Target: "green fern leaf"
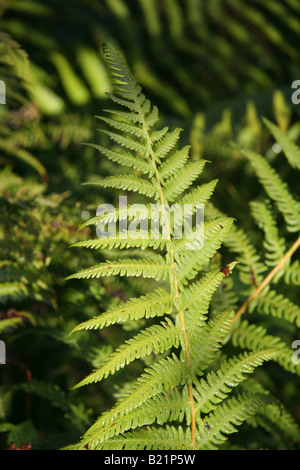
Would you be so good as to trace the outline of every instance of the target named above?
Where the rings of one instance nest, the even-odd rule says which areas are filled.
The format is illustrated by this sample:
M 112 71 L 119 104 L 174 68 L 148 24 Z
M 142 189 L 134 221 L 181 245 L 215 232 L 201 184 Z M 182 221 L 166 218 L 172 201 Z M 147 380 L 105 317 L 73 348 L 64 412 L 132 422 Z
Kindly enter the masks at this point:
M 172 358 L 163 359 L 158 362 L 148 369 L 141 375 L 133 386 L 124 397 L 122 397 L 112 410 L 105 413 L 92 425 L 83 438 L 82 445 L 89 444 L 89 446 L 97 446 L 101 439 L 101 429 L 113 423 L 117 424 L 119 419 L 128 414 L 135 408 L 142 405 L 147 400 L 167 389 L 170 389 L 186 382 L 187 369 L 186 364 L 181 361 L 173 354 Z
M 177 264 L 177 270 L 179 282 L 183 284 L 186 284 L 188 280 L 193 279 L 199 271 L 211 258 L 219 248 L 223 240 L 231 228 L 234 219 L 217 219 L 209 222 L 204 225 L 204 245 L 197 250 L 185 250 L 181 253 L 179 248 L 184 247 L 184 240 L 180 240 L 175 244 L 175 253 Z
M 202 160 L 198 162 L 191 162 L 185 165 L 184 170 L 179 171 L 173 176 L 170 179 L 166 184 L 164 191 L 164 197 L 167 202 L 172 202 L 193 183 L 202 172 L 206 162 L 205 160 Z
M 191 445 L 187 443 L 191 442 L 191 434 L 189 429 L 185 430 L 181 427 L 176 428 L 167 425 L 165 428 L 152 428 L 150 427 L 144 430 L 128 432 L 122 436 L 118 436 L 108 441 L 104 444 L 96 448 L 99 450 L 148 450 L 148 451 L 153 449 L 157 450 L 191 450 Z
M 111 150 L 97 144 L 90 144 L 86 144 L 87 145 L 99 151 L 103 154 L 110 160 L 119 164 L 125 166 L 135 169 L 142 172 L 142 173 L 147 175 L 152 176 L 154 171 L 152 167 L 144 160 L 135 155 L 128 153 L 122 152 L 122 153 Z
M 263 349 L 256 352 L 242 354 L 237 357 L 232 358 L 227 361 L 222 363 L 219 370 L 209 372 L 206 379 L 202 378 L 196 388 L 198 394 L 197 399 L 197 405 L 196 409 L 206 413 L 216 408 L 217 404 L 224 400 L 234 387 L 235 387 L 246 378 L 246 374 L 252 373 L 254 369 L 259 366 L 264 362 L 276 358 L 278 352 L 276 348 Z
M 269 197 L 275 201 L 279 209 L 282 213 L 286 221 L 288 230 L 292 232 L 300 231 L 300 203 L 293 198 L 289 191 L 287 184 L 281 180 L 278 174 L 270 165 L 265 158 L 258 154 L 249 150 L 241 149 L 241 153 L 246 157 L 247 157 Z
M 197 444 L 197 449 L 202 450 L 217 450 L 227 439 L 226 435 L 232 434 L 237 431 L 236 426 L 239 426 L 246 420 L 261 409 L 264 408 L 268 400 L 265 396 L 253 396 L 245 394 L 236 397 L 232 397 L 221 405 L 213 412 L 209 414 L 201 426 L 198 427 L 199 432 L 199 436 Z
M 110 236 L 104 238 L 94 239 L 88 240 L 70 245 L 73 247 L 84 247 L 94 249 L 110 249 L 117 248 L 121 249 L 128 248 L 133 248 L 138 247 L 142 249 L 151 248 L 158 249 L 158 248 L 162 249 L 166 246 L 167 241 L 160 236 L 162 235 L 158 235 L 154 238 L 153 234 L 149 232 L 143 231 L 128 231 L 118 235 L 114 238 Z
M 300 169 L 300 150 L 298 146 L 292 141 L 288 135 L 283 132 L 280 128 L 272 123 L 268 119 L 262 118 L 265 124 L 273 135 L 276 140 L 285 154 L 288 161 L 293 168 Z
M 158 280 L 167 279 L 170 270 L 170 266 L 166 264 L 163 258 L 158 255 L 154 258 L 150 258 L 142 260 L 134 260 L 136 259 L 128 260 L 126 259 L 118 261 L 107 261 L 91 268 L 80 271 L 77 273 L 68 277 L 67 280 L 75 278 L 80 279 L 98 278 L 101 277 L 114 275 L 127 276 L 141 276 Z
M 154 196 L 158 197 L 158 193 L 156 189 L 151 182 L 142 179 L 133 175 L 120 175 L 116 176 L 110 176 L 98 181 L 90 181 L 83 184 L 89 185 L 93 185 L 100 186 L 106 188 L 106 187 L 113 188 L 122 189 L 126 191 L 131 191 L 138 192 L 143 195 L 150 197 Z
M 105 444 L 92 444 L 92 448 L 96 449 L 100 449 L 107 445 L 111 444 L 111 438 L 123 433 L 129 429 L 134 429 L 143 426 L 148 426 L 156 422 L 161 425 L 169 421 L 175 421 L 182 422 L 185 417 L 188 425 L 189 423 L 189 400 L 187 387 L 185 386 L 180 392 L 177 387 L 172 389 L 168 392 L 164 392 L 155 396 L 148 400 L 140 406 L 134 409 L 129 413 L 119 418 L 113 427 L 111 424 L 98 430 L 98 442 Z
M 164 162 L 160 167 L 159 170 L 160 176 L 162 180 L 165 180 L 175 173 L 177 171 L 181 169 L 185 164 L 189 157 L 189 152 L 190 146 L 186 146 L 182 149 L 177 151 L 171 156 L 166 160 Z
M 221 313 L 220 313 L 214 318 L 208 321 L 207 325 L 202 329 L 202 334 L 198 336 L 199 341 L 193 343 L 194 368 L 196 371 L 198 376 L 203 374 L 208 365 L 212 362 L 216 352 L 221 346 L 232 325 L 232 321 L 234 317 L 234 312 L 231 310 L 227 310 Z
M 173 346 L 178 348 L 180 340 L 180 337 L 182 333 L 180 329 L 174 326 L 170 319 L 166 319 L 165 323 L 161 323 L 161 325 L 155 325 L 143 330 L 136 336 L 128 340 L 109 356 L 104 364 L 99 368 L 79 383 L 76 388 L 93 382 L 97 382 L 105 378 L 110 374 L 114 374 L 118 370 L 136 359 L 152 354 L 153 352 L 157 354 L 165 352 Z
M 165 136 L 161 139 L 161 141 L 157 143 L 154 149 L 155 160 L 159 163 L 161 162 L 161 159 L 165 158 L 169 153 L 175 146 L 179 138 L 180 134 L 183 130 L 178 128 L 171 132 L 170 132 Z
M 71 333 L 75 331 L 103 328 L 119 322 L 125 322 L 128 320 L 137 320 L 144 317 L 147 318 L 152 318 L 156 316 L 162 316 L 172 312 L 174 299 L 168 292 L 161 288 L 158 289 L 139 298 L 131 299 L 124 304 L 109 310 L 101 315 L 80 324 L 73 329 Z

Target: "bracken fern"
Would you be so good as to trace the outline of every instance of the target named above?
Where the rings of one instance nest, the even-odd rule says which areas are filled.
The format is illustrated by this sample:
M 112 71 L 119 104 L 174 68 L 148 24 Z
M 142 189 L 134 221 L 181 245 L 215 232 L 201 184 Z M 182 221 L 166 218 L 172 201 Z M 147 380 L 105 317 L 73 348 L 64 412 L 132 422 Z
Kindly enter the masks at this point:
M 115 275 L 153 279 L 159 283 L 157 289 L 112 308 L 108 311 L 77 326 L 73 331 L 103 328 L 117 323 L 124 324 L 129 320 L 153 319 L 151 325 L 143 329 L 111 353 L 101 365 L 76 386 L 80 386 L 105 379 L 136 359 L 157 354 L 157 359 L 133 382 L 128 383 L 121 392 L 113 408 L 104 412 L 86 432 L 79 443 L 72 445 L 69 449 L 217 449 L 225 445 L 230 448 L 227 436 L 237 431 L 237 427 L 256 415 L 263 419 L 278 421 L 278 415 L 283 416 L 280 405 L 261 387 L 242 387 L 257 366 L 276 358 L 280 349 L 278 342 L 264 337 L 264 347 L 234 355 L 222 352 L 234 318 L 234 310 L 226 307 L 217 312 L 211 312 L 210 305 L 213 295 L 236 266 L 235 260 L 222 268 L 217 264 L 215 255 L 232 227 L 233 219 L 220 215 L 197 225 L 195 230 L 203 231 L 203 243 L 187 250 L 187 238 L 177 239 L 166 215 L 166 208 L 175 201 L 181 209 L 186 204 L 204 204 L 210 199 L 217 181 L 200 185 L 187 192 L 204 169 L 206 160 L 188 162 L 189 148 L 176 149 L 181 130 L 157 129 L 158 111 L 145 96 L 120 55 L 111 45 L 105 43 L 104 54 L 115 82 L 115 92 L 109 97 L 119 108 L 107 111 L 111 117 L 101 119 L 111 130 L 103 129 L 114 144 L 109 148 L 92 145 L 109 159 L 131 170 L 126 172 L 90 182 L 94 185 L 136 192 L 150 200 L 139 215 L 141 220 L 151 218 L 150 203 L 158 204 L 162 209 L 161 220 L 165 229 L 166 237 L 160 235 L 154 240 L 147 234 L 140 232 L 142 236 L 128 239 L 121 233 L 80 243 L 76 246 L 97 249 L 141 249 L 138 255 L 124 257 L 113 261 L 109 260 L 81 271 L 67 278 L 98 278 Z M 127 216 L 125 209 L 121 208 L 110 214 L 99 214 L 84 225 L 106 224 L 109 220 L 124 220 Z M 290 205 L 287 212 L 288 221 L 293 225 L 295 213 Z M 257 273 L 262 272 L 261 266 L 257 264 Z M 293 422 L 288 414 L 286 421 Z

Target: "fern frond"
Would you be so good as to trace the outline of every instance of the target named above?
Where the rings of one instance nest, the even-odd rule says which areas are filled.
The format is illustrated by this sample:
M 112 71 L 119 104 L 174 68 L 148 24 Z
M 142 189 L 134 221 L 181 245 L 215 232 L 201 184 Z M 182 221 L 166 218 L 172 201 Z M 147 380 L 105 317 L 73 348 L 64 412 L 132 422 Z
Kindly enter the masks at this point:
M 285 267 L 284 272 L 284 279 L 287 284 L 293 284 L 299 287 L 300 283 L 300 264 L 299 260 L 295 260 L 291 265 Z
M 128 248 L 134 248 L 138 247 L 144 250 L 147 248 L 161 249 L 165 248 L 167 241 L 160 235 L 154 236 L 151 232 L 143 231 L 126 231 L 119 234 L 115 237 L 108 236 L 104 238 L 94 239 L 88 240 L 71 245 L 71 247 L 84 247 L 94 249 L 110 249 L 117 248 L 121 249 Z
M 211 182 L 204 184 L 193 189 L 192 189 L 181 198 L 178 202 L 183 208 L 185 204 L 186 205 L 192 205 L 193 207 L 197 205 L 198 204 L 205 204 L 211 196 L 212 195 L 217 183 L 218 183 L 218 180 L 212 180 Z
M 278 353 L 277 348 L 268 348 L 270 349 L 261 350 L 254 352 L 241 354 L 222 363 L 218 370 L 209 372 L 206 378 L 207 379 L 201 378 L 199 384 L 196 388 L 197 394 L 197 404 L 196 409 L 201 411 L 207 413 L 216 408 L 217 404 L 224 400 L 234 387 L 235 387 L 241 382 L 246 379 L 246 374 L 252 373 L 255 368 L 263 364 L 263 362 L 275 359 Z
M 185 250 L 181 253 L 179 248 L 184 247 L 184 239 L 174 243 L 175 247 L 175 255 L 177 263 L 177 269 L 178 279 L 181 284 L 186 284 L 190 280 L 194 278 L 199 271 L 212 257 L 220 247 L 222 242 L 229 231 L 233 223 L 233 219 L 228 218 L 226 219 L 217 219 L 204 224 L 204 245 L 197 250 Z
M 96 116 L 98 119 L 104 122 L 110 126 L 116 129 L 140 138 L 144 136 L 143 130 L 135 125 L 126 123 L 125 121 L 121 121 L 109 118 L 102 116 Z M 130 149 L 135 150 L 139 151 L 135 148 Z M 123 137 L 118 134 L 117 135 L 119 137 Z M 133 141 L 134 143 L 135 145 L 135 141 Z M 119 143 L 121 142 L 116 142 Z M 127 147 L 130 148 L 132 147 Z M 144 152 L 144 147 L 143 150 Z
M 128 320 L 137 320 L 144 317 L 147 318 L 152 318 L 156 316 L 162 316 L 172 312 L 174 297 L 162 288 L 158 289 L 139 298 L 131 299 L 125 303 L 106 312 L 92 319 L 85 321 L 74 328 L 71 333 L 76 331 L 103 328 L 116 323 L 125 322 Z
M 159 163 L 161 162 L 161 159 L 165 158 L 175 146 L 179 138 L 182 131 L 183 130 L 178 128 L 170 132 L 159 141 L 154 148 L 154 153 L 156 162 Z
M 154 144 L 159 141 L 166 135 L 169 130 L 169 126 L 168 128 L 167 126 L 159 130 L 155 130 L 150 133 L 150 139 L 152 143 L 153 144 Z
M 83 184 L 88 185 L 92 185 L 104 187 L 121 189 L 125 191 L 133 191 L 149 197 L 158 197 L 158 193 L 156 188 L 154 187 L 152 183 L 148 181 L 133 175 L 128 175 L 124 174 L 126 175 L 110 176 L 106 177 L 101 180 L 97 180 L 91 181 Z
M 117 208 L 114 208 L 110 211 L 105 212 L 104 214 L 98 215 L 86 221 L 80 228 L 82 229 L 88 226 L 93 225 L 103 224 L 104 225 L 111 222 L 115 222 L 128 219 L 130 220 L 136 217 L 136 211 L 131 208 L 129 208 L 125 205 Z M 147 219 L 151 218 L 154 222 L 160 220 L 160 213 L 153 211 L 152 204 L 146 204 L 138 207 L 138 216 L 139 220 Z
M 157 424 L 161 425 L 169 421 L 173 421 L 182 422 L 185 418 L 188 425 L 190 420 L 189 415 L 189 399 L 187 387 L 185 386 L 180 392 L 177 387 L 175 387 L 167 392 L 163 392 L 151 398 L 140 406 L 134 409 L 129 413 L 119 418 L 113 427 L 110 423 L 98 430 L 98 443 L 106 443 L 104 444 L 98 444 L 93 447 L 94 449 L 99 449 L 107 445 L 107 443 L 112 437 L 123 433 L 129 429 L 133 429 L 144 426 L 148 426 L 156 422 Z
M 236 397 L 232 397 L 217 407 L 215 411 L 209 414 L 198 428 L 199 434 L 199 438 L 197 444 L 197 449 L 202 450 L 216 450 L 229 439 L 225 436 L 237 431 L 236 426 L 239 426 L 265 406 L 269 401 L 265 395 L 257 395 L 243 394 Z
M 171 357 L 159 361 L 150 368 L 146 369 L 144 373 L 139 377 L 133 387 L 128 390 L 125 396 L 120 399 L 112 410 L 105 413 L 93 424 L 84 436 L 82 441 L 82 445 L 89 444 L 89 446 L 97 446 L 101 439 L 101 429 L 113 423 L 117 425 L 119 419 L 128 414 L 135 408 L 141 405 L 154 396 L 164 391 L 185 383 L 187 379 L 187 365 L 181 361 L 173 354 L 171 359 Z
M 265 235 L 264 246 L 266 250 L 266 263 L 270 266 L 275 266 L 281 259 L 284 255 L 286 251 L 286 246 L 284 238 L 280 237 L 278 231 L 273 215 L 269 208 L 265 203 L 253 201 L 250 204 L 251 213 L 258 224 L 264 231 Z
M 300 150 L 298 146 L 290 139 L 289 135 L 285 133 L 277 126 L 264 117 L 263 119 L 264 123 L 270 131 L 277 142 L 280 146 L 284 153 L 288 161 L 292 167 L 299 170 L 300 168 Z
M 261 274 L 265 272 L 266 268 L 252 243 L 246 233 L 242 229 L 238 228 L 233 225 L 230 231 L 224 240 L 224 243 L 229 249 L 238 254 L 237 258 L 241 281 L 246 285 L 253 284 L 256 286 L 261 282 L 262 278 Z M 224 214 L 209 203 L 207 211 L 212 217 L 224 217 Z
M 188 162 L 189 145 L 181 149 L 177 147 L 181 129 L 157 128 L 158 110 L 145 96 L 119 53 L 107 43 L 103 50 L 115 84 L 113 94 L 108 95 L 122 110 L 108 110 L 109 117 L 100 118 L 108 128 L 103 131 L 112 143 L 110 148 L 92 145 L 110 160 L 135 171 L 107 177 L 93 184 L 139 193 L 150 198 L 154 205 L 147 204 L 137 210 L 126 205 L 97 215 L 82 226 L 99 225 L 126 220 L 134 220 L 129 231 L 119 228 L 119 233 L 77 243 L 73 246 L 104 250 L 140 248 L 126 253 L 123 259 L 117 259 L 111 251 L 109 257 L 114 259 L 78 272 L 68 278 L 99 278 L 112 275 L 131 276 L 167 282 L 167 287 L 128 301 L 78 325 L 72 331 L 102 328 L 117 323 L 125 323 L 123 329 L 129 331 L 136 330 L 139 325 L 131 325 L 131 320 L 164 317 L 160 324 L 153 324 L 141 330 L 115 349 L 108 352 L 92 362 L 95 369 L 74 388 L 104 380 L 135 360 L 144 358 L 146 364 L 152 364 L 134 381 L 126 382 L 115 396 L 116 402 L 112 409 L 105 411 L 87 431 L 76 448 L 103 449 L 193 449 L 218 448 L 223 445 L 226 435 L 236 431 L 236 427 L 254 415 L 263 416 L 266 404 L 275 405 L 268 393 L 253 387 L 253 392 L 227 399 L 236 387 L 241 387 L 257 367 L 270 360 L 280 362 L 287 370 L 300 371 L 300 365 L 288 366 L 287 346 L 281 339 L 267 334 L 265 330 L 242 324 L 241 332 L 233 310 L 239 299 L 235 294 L 223 304 L 225 288 L 231 288 L 237 276 L 228 277 L 239 262 L 239 280 L 250 290 L 261 285 L 260 294 L 250 305 L 258 311 L 269 291 L 263 291 L 262 275 L 267 269 L 247 234 L 233 226 L 233 219 L 225 216 L 208 203 L 218 180 L 197 186 L 192 191 L 186 192 L 201 173 L 206 163 L 201 157 Z M 268 193 L 286 219 L 291 231 L 300 223 L 298 202 L 290 195 L 288 188 L 262 157 L 248 150 L 240 150 L 246 152 Z M 286 256 L 284 243 L 269 207 L 263 203 L 252 203 L 252 210 L 265 234 L 268 263 L 276 265 Z M 197 221 L 195 230 L 191 230 L 179 239 L 177 229 L 205 203 L 210 220 Z M 220 268 L 220 259 L 217 252 L 223 242 L 238 255 L 238 260 Z M 140 222 L 161 222 L 162 234 L 156 229 L 156 238 L 149 237 L 150 233 Z M 227 352 L 236 346 L 247 351 L 228 359 Z M 288 311 L 285 315 L 298 324 L 298 314 L 285 303 Z M 227 117 L 222 123 L 229 135 L 230 130 Z M 152 353 L 164 355 L 163 359 L 148 358 Z M 280 274 L 288 276 L 288 262 Z M 172 220 L 168 205 L 174 202 Z M 297 261 L 293 266 L 293 276 L 297 275 Z M 283 300 L 276 297 L 275 301 L 281 304 Z M 174 420 L 173 428 L 167 424 Z M 138 224 L 139 230 L 131 229 Z M 143 259 L 140 251 L 145 249 Z
M 117 117 L 118 118 L 122 118 L 125 122 L 128 121 L 134 123 L 139 123 L 139 117 L 137 113 L 122 110 L 118 109 L 103 109 L 104 112 L 108 113 Z M 99 118 L 99 116 L 96 116 L 96 118 Z
M 220 313 L 214 318 L 208 321 L 207 325 L 202 329 L 202 333 L 198 337 L 198 341 L 193 343 L 194 368 L 198 376 L 203 374 L 207 366 L 212 362 L 216 352 L 221 346 L 232 325 L 232 321 L 234 316 L 234 311 L 230 310 Z
M 191 446 L 189 443 L 191 439 L 191 434 L 189 428 L 185 430 L 180 426 L 178 428 L 168 425 L 164 428 L 159 428 L 151 427 L 138 431 L 127 432 L 122 436 L 118 436 L 109 440 L 97 448 L 99 450 L 122 450 L 120 449 L 129 450 L 150 450 L 154 449 L 165 450 L 178 450 L 182 449 L 191 450 Z
M 180 150 L 177 150 L 173 155 L 168 158 L 163 163 L 159 168 L 159 173 L 162 180 L 165 180 L 171 176 L 176 172 L 180 170 L 184 166 L 187 161 L 189 157 L 189 152 L 190 146 L 186 146 Z
M 154 171 L 152 167 L 149 164 L 149 163 L 135 155 L 133 155 L 130 153 L 123 152 L 121 153 L 107 148 L 97 144 L 87 143 L 88 146 L 94 148 L 100 152 L 104 155 L 110 160 L 124 166 L 140 171 L 146 175 L 152 176 Z
M 139 154 L 143 155 L 144 157 L 148 157 L 148 152 L 147 147 L 141 144 L 137 141 L 133 139 L 128 137 L 124 137 L 123 135 L 113 132 L 102 129 L 100 131 L 110 137 L 111 141 L 112 140 L 123 147 L 127 148 L 127 149 L 135 151 Z
M 266 293 L 262 292 L 261 294 L 257 299 L 256 306 L 253 305 L 252 308 L 256 311 L 261 314 L 267 315 L 271 315 L 278 318 L 284 318 L 285 320 L 294 324 L 298 327 L 300 326 L 300 310 L 299 306 L 290 301 L 288 298 L 281 294 L 278 294 L 275 290 L 270 290 Z
M 272 168 L 265 158 L 258 154 L 249 150 L 240 149 L 242 154 L 247 157 L 265 190 L 270 198 L 275 201 L 279 210 L 283 215 L 287 224 L 287 229 L 292 232 L 300 231 L 300 203 L 294 199 L 290 192 L 286 183 L 282 181 L 275 169 Z
M 80 382 L 75 388 L 94 382 L 98 382 L 104 378 L 108 377 L 109 374 L 113 374 L 121 368 L 133 361 L 141 357 L 144 357 L 154 352 L 156 354 L 165 352 L 173 346 L 178 347 L 180 342 L 182 331 L 178 328 L 176 328 L 170 319 L 166 319 L 161 325 L 155 325 L 143 330 L 134 337 L 128 340 L 109 356 L 103 365 Z
M 75 274 L 67 277 L 67 280 L 75 278 L 80 279 L 99 278 L 99 277 L 115 275 L 126 276 L 134 276 L 136 277 L 141 276 L 158 280 L 167 279 L 168 275 L 170 271 L 170 267 L 160 255 L 156 255 L 156 257 L 139 260 L 133 259 L 125 259 L 118 261 L 107 261 L 91 268 L 82 270 Z
M 267 334 L 267 330 L 261 326 L 254 325 L 245 320 L 243 320 L 240 325 L 234 328 L 232 335 L 232 344 L 237 347 L 250 350 L 261 350 L 267 348 L 276 348 L 278 351 L 278 355 L 273 359 L 287 371 L 300 375 L 300 364 L 291 360 L 292 355 L 290 346 L 281 340 L 281 338 L 276 336 Z
M 168 180 L 165 187 L 163 190 L 165 201 L 172 202 L 192 184 L 202 172 L 206 162 L 205 160 L 195 162 L 191 162 L 185 165 L 184 170 L 179 171 L 172 176 L 169 181 Z
M 225 275 L 221 270 L 215 270 L 204 275 L 202 279 L 191 284 L 182 294 L 182 308 L 184 315 L 186 326 L 186 332 L 190 346 L 190 353 L 191 367 L 194 371 L 199 358 L 198 353 L 198 345 L 201 341 L 204 329 L 204 324 L 212 296 Z

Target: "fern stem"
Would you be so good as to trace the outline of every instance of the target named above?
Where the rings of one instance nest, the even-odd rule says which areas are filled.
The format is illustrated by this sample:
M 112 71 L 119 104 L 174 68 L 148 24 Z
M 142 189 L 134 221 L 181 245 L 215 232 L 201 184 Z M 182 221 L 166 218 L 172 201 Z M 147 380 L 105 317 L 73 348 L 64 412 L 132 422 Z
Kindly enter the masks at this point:
M 143 128 L 153 167 L 159 193 L 160 202 L 162 207 L 163 219 L 168 225 L 168 219 L 165 212 L 165 201 L 159 172 L 156 163 L 155 156 L 152 144 L 147 125 L 144 118 L 139 102 L 137 101 L 138 109 Z M 173 285 L 175 296 L 178 302 L 179 306 L 181 306 L 181 302 L 176 271 L 174 256 L 174 250 L 173 248 L 170 227 L 171 226 L 166 226 L 167 230 L 169 246 L 168 254 L 170 259 L 171 268 L 173 272 Z M 191 409 L 191 429 L 192 449 L 196 450 L 196 415 L 193 394 L 193 388 L 192 384 L 188 384 L 188 391 Z M 183 335 L 184 341 L 184 353 L 187 366 L 190 370 L 191 377 L 192 377 L 191 362 L 190 363 L 189 345 L 185 323 L 183 313 L 179 307 L 178 314 Z
M 268 285 L 279 270 L 283 267 L 286 262 L 293 254 L 297 250 L 300 245 L 300 235 L 291 247 L 281 259 L 278 264 L 274 267 L 257 288 L 252 293 L 244 303 L 239 309 L 236 314 L 232 322 L 233 323 L 244 313 L 248 306 L 251 301 L 258 296 L 261 291 Z

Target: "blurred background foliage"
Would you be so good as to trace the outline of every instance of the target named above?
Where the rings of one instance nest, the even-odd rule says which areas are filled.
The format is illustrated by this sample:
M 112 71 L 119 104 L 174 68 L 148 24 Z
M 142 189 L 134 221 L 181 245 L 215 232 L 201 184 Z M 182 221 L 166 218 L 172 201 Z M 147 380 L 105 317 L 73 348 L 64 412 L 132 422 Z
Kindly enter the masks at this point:
M 136 78 L 150 99 L 160 108 L 162 124 L 183 129 L 181 144 L 190 143 L 192 159 L 204 158 L 210 161 L 204 176 L 206 180 L 219 179 L 213 202 L 216 207 L 237 219 L 237 224 L 257 242 L 261 242 L 255 226 L 249 215 L 249 201 L 263 192 L 249 165 L 230 145 L 231 141 L 263 154 L 296 193 L 298 186 L 297 176 L 286 163 L 262 119 L 266 116 L 298 143 L 300 131 L 299 108 L 291 102 L 293 80 L 300 79 L 300 5 L 298 0 L 208 0 L 25 0 L 0 0 L 0 79 L 6 83 L 6 105 L 0 105 L 0 192 L 1 208 L 0 233 L 0 334 L 7 344 L 7 365 L 1 367 L 0 398 L 0 447 L 7 448 L 12 441 L 18 447 L 29 441 L 34 448 L 53 449 L 76 440 L 99 413 L 110 405 L 123 373 L 100 386 L 70 392 L 72 386 L 98 364 L 136 325 L 128 324 L 99 333 L 68 336 L 74 325 L 143 290 L 142 281 L 128 283 L 124 280 L 64 283 L 64 277 L 99 258 L 94 253 L 82 264 L 82 253 L 68 248 L 71 243 L 95 236 L 91 228 L 76 231 L 86 218 L 95 214 L 97 206 L 107 199 L 107 193 L 89 191 L 80 185 L 91 176 L 111 173 L 112 165 L 93 149 L 80 144 L 89 141 L 105 145 L 106 139 L 98 131 L 97 116 L 107 107 L 106 93 L 113 87 L 100 51 L 103 41 L 109 40 L 124 54 Z M 284 376 L 288 407 L 296 409 L 297 384 Z M 140 366 L 135 364 L 127 369 L 135 378 Z M 110 202 L 116 201 L 117 194 L 110 192 Z M 293 301 L 299 301 L 299 295 L 294 293 Z

